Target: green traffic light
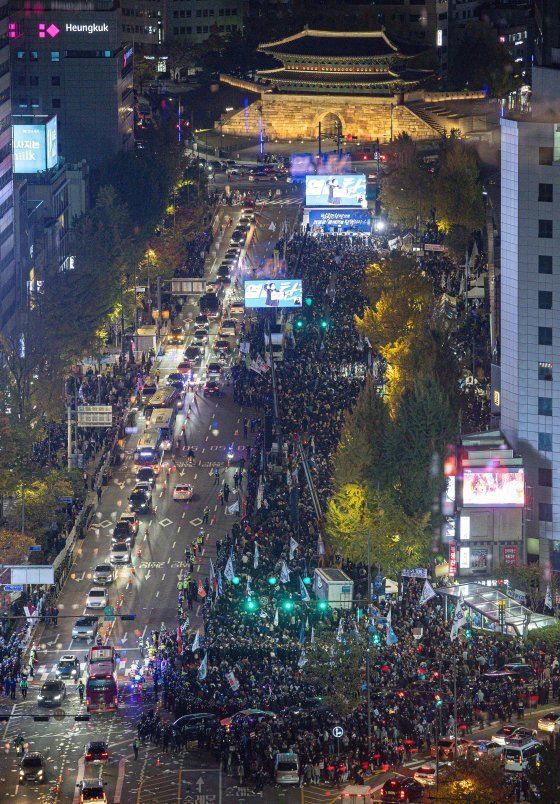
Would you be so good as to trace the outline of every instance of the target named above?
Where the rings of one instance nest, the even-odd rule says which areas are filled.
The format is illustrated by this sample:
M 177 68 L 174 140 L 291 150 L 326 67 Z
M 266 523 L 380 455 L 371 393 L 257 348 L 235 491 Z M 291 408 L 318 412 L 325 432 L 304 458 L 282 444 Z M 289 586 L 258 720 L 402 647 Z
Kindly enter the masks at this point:
M 324 319 L 323 318 L 320 322 L 320 328 L 324 330 L 328 328 L 328 321 Z
M 319 601 L 318 604 L 318 608 L 320 611 L 324 611 L 327 610 L 328 606 L 328 605 L 327 601 Z
M 257 602 L 253 599 L 252 598 L 247 600 L 246 605 L 246 609 L 249 611 L 253 611 L 257 609 Z
M 303 578 L 303 583 L 306 585 L 310 585 L 312 579 L 308 576 L 307 576 Z
M 306 296 L 305 301 L 306 306 L 310 307 L 311 306 L 313 305 L 313 297 L 311 296 Z
M 284 610 L 289 611 L 293 609 L 293 603 L 291 600 L 287 600 L 282 603 Z
M 275 576 L 272 576 L 268 578 L 268 583 L 272 586 L 276 584 L 277 580 Z
M 232 582 L 234 585 L 238 585 L 240 583 L 240 579 L 238 576 L 234 576 L 232 579 Z
M 301 319 L 296 319 L 295 324 L 296 329 L 303 329 L 304 325 L 304 321 Z

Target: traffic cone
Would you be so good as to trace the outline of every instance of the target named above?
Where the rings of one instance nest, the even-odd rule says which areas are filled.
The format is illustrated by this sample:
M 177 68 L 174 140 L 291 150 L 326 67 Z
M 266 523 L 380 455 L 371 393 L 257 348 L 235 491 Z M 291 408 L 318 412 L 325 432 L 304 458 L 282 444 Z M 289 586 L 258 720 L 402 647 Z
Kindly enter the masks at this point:
M 161 764 L 159 754 L 156 759 L 156 767 L 159 767 Z
M 133 564 L 131 567 L 131 573 L 134 577 L 135 573 L 135 568 Z

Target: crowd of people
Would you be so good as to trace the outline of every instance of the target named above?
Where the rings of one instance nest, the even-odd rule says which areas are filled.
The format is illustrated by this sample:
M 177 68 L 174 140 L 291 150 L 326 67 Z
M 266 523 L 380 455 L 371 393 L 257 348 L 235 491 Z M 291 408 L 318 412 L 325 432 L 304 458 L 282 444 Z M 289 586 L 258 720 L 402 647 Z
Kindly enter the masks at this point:
M 345 410 L 352 406 L 365 378 L 365 352 L 353 324 L 353 314 L 361 311 L 361 276 L 376 250 L 373 240 L 325 236 L 303 240 L 295 236 L 287 246 L 288 266 L 298 264 L 314 306 L 302 331 L 290 335 L 283 362 L 275 368 L 275 392 L 269 378 L 240 364 L 233 369 L 234 397 L 245 410 L 249 405 L 254 425 L 243 433 L 248 446 L 240 486 L 245 512 L 217 542 L 217 557 L 204 584 L 202 633 L 188 632 L 188 616 L 183 615 L 179 632 L 160 635 L 152 660 L 164 710 L 162 722 L 145 717 L 139 732 L 144 740 L 164 741 L 177 749 L 183 742 L 172 722 L 184 714 L 214 712 L 218 719 L 199 728 L 199 745 L 213 752 L 226 772 L 259 787 L 274 780 L 274 759 L 276 752 L 297 752 L 301 766 L 301 783 L 360 781 L 369 768 L 396 765 L 431 747 L 440 735 L 453 733 L 455 726 L 452 699 L 454 663 L 457 683 L 457 728 L 467 733 L 484 720 L 509 718 L 536 699 L 558 694 L 560 675 L 558 661 L 545 654 L 533 655 L 521 643 L 482 633 L 451 643 L 444 600 L 440 595 L 421 606 L 422 581 L 406 580 L 400 596 L 378 602 L 372 612 L 319 610 L 306 583 L 325 558 L 313 497 L 303 478 L 299 443 L 306 456 L 320 504 L 324 505 L 329 494 L 330 458 L 338 440 Z M 371 666 L 371 732 L 369 737 L 365 683 L 362 679 L 352 711 L 342 713 L 331 706 L 336 678 L 329 684 L 319 683 L 313 669 L 314 645 L 355 641 L 363 650 L 374 645 Z M 538 665 L 534 690 L 524 680 L 486 675 L 514 658 Z M 280 416 L 272 437 L 279 445 L 275 467 L 264 468 L 266 418 L 272 412 L 274 391 Z M 243 334 L 255 355 L 263 347 L 263 321 L 245 326 Z M 367 595 L 366 568 L 346 563 L 342 566 L 354 581 L 357 594 Z M 224 726 L 218 721 L 251 708 L 266 714 L 234 717 Z M 394 639 L 388 645 L 386 620 L 390 607 Z M 344 736 L 338 742 L 331 734 L 335 723 L 344 726 Z

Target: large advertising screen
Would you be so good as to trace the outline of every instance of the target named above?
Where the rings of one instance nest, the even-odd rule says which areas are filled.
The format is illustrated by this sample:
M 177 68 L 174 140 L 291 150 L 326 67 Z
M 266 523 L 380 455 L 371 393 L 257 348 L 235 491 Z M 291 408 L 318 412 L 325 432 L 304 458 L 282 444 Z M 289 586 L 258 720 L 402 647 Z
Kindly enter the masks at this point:
M 57 118 L 55 116 L 45 122 L 14 123 L 12 129 L 13 171 L 17 174 L 32 174 L 44 171 L 55 166 L 58 160 L 57 139 Z
M 306 206 L 323 207 L 366 207 L 366 178 L 364 174 L 341 175 L 320 175 L 306 176 Z
M 311 227 L 315 226 L 319 226 L 327 230 L 334 230 L 340 228 L 344 231 L 349 230 L 368 233 L 371 231 L 371 213 L 367 210 L 357 209 L 346 210 L 348 209 L 332 210 L 311 210 L 309 213 L 309 223 Z
M 525 505 L 524 469 L 517 469 L 488 471 L 471 469 L 463 469 L 463 506 L 521 506 Z
M 302 178 L 309 174 L 328 174 L 328 175 L 349 173 L 351 166 L 351 160 L 349 154 L 340 154 L 334 153 L 323 153 L 320 155 L 308 153 L 295 153 L 290 156 L 290 173 L 293 178 Z
M 302 279 L 293 279 L 291 280 L 246 280 L 244 284 L 245 298 L 245 308 L 297 308 L 302 307 Z

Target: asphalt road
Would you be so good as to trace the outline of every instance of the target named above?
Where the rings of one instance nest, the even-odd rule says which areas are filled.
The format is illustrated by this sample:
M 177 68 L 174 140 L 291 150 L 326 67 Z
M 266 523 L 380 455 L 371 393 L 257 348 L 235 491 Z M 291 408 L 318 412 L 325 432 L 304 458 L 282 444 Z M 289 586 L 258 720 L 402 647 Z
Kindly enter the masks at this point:
M 135 613 L 135 621 L 115 621 L 110 640 L 122 654 L 118 670 L 120 704 L 118 713 L 92 714 L 89 722 L 75 722 L 74 717 L 85 712 L 73 682 L 67 682 L 67 696 L 61 705 L 65 717 L 56 721 L 51 710 L 40 710 L 36 701 L 41 683 L 51 676 L 61 655 L 73 652 L 84 663 L 89 645 L 71 638 L 74 619 L 86 612 L 85 603 L 95 565 L 108 559 L 113 525 L 127 506 L 135 475 L 133 456 L 135 444 L 144 427 L 143 415 L 137 418 L 137 431 L 127 439 L 124 465 L 116 470 L 104 492 L 94 521 L 82 545 L 58 603 L 60 614 L 57 624 L 38 631 L 39 663 L 26 700 L 0 699 L 0 713 L 12 715 L 1 732 L 5 749 L 0 755 L 0 801 L 78 802 L 77 783 L 83 778 L 103 776 L 109 803 L 126 804 L 133 802 L 195 802 L 199 804 L 253 799 L 246 789 L 234 789 L 234 779 L 223 777 L 208 758 L 189 751 L 178 755 L 163 755 L 154 747 L 142 748 L 135 762 L 132 745 L 140 712 L 154 700 L 132 691 L 126 673 L 139 654 L 138 640 L 164 622 L 169 629 L 176 629 L 177 581 L 185 572 L 184 547 L 197 536 L 205 505 L 212 511 L 204 547 L 194 577 L 207 577 L 210 557 L 215 557 L 215 539 L 224 535 L 235 519 L 219 505 L 213 469 L 230 480 L 230 505 L 237 499 L 232 478 L 237 462 L 245 453 L 242 418 L 251 413 L 232 402 L 232 387 L 224 382 L 220 398 L 187 395 L 185 408 L 177 418 L 176 434 L 185 423 L 188 441 L 196 453 L 195 466 L 187 466 L 186 449 L 175 456 L 176 471 L 171 473 L 170 487 L 165 490 L 159 478 L 154 491 L 154 514 L 142 518 L 133 555 L 134 577 L 129 567 L 117 568 L 115 580 L 109 588 L 109 602 L 120 614 Z M 296 204 L 272 204 L 261 209 L 262 217 L 254 236 L 247 263 L 248 268 L 270 256 L 285 219 L 293 226 L 298 208 Z M 30 751 L 41 751 L 47 760 L 47 781 L 42 785 L 18 786 L 18 761 L 12 741 L 21 733 Z M 83 767 L 83 745 L 93 739 L 103 739 L 109 743 L 109 763 L 102 767 Z M 182 358 L 182 347 L 169 348 L 160 362 L 160 385 Z M 192 483 L 195 495 L 190 502 L 172 500 L 172 487 L 179 481 Z M 211 279 L 230 240 L 227 233 L 207 264 L 206 277 Z M 194 317 L 198 312 L 196 299 L 183 308 L 187 345 Z M 211 326 L 205 361 L 209 359 L 217 328 L 216 322 Z M 191 634 L 203 623 L 196 607 L 191 616 Z M 35 722 L 32 715 L 50 713 L 49 722 Z M 227 451 L 232 443 L 236 454 L 228 469 Z M 227 207 L 227 214 L 237 218 L 241 209 Z M 116 608 L 121 595 L 125 596 L 121 608 Z

